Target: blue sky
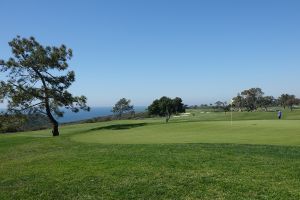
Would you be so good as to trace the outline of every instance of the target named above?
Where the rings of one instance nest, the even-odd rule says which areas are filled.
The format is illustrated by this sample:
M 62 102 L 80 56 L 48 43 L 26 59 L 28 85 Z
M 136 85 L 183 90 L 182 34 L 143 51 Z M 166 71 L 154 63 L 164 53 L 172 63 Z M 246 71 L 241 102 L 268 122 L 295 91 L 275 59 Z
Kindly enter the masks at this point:
M 145 1 L 141 0 L 73 1 L 40 1 L 36 0 L 18 1 L 11 0 L 7 1 L 2 0 L 0 16 L 1 31 L 0 44 L 0 58 L 8 58 L 10 51 L 7 42 L 17 35 L 25 37 L 34 36 L 41 43 L 47 45 L 59 45 L 63 43 L 74 50 L 74 57 L 70 63 L 71 69 L 76 71 L 76 81 L 71 88 L 72 92 L 78 95 L 83 94 L 87 96 L 91 106 L 110 106 L 122 97 L 130 98 L 135 105 L 148 105 L 154 99 L 164 95 L 172 97 L 178 96 L 183 98 L 185 104 L 193 104 L 210 103 L 219 100 L 228 100 L 242 90 L 252 87 L 261 87 L 267 95 L 277 96 L 283 93 L 291 93 L 300 96 L 300 84 L 299 80 L 300 68 L 300 1 L 284 0 L 280 1 L 270 0 L 219 0 L 200 1 L 151 0 Z

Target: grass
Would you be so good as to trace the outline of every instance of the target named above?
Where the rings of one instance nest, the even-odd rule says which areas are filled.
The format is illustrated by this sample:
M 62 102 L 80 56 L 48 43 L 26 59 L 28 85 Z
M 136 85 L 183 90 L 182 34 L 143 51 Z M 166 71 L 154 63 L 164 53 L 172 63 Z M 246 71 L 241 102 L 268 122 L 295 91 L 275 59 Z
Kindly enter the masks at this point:
M 300 123 L 296 120 L 256 120 L 246 121 L 244 120 L 231 123 L 226 121 L 194 122 L 180 122 L 167 124 L 163 123 L 150 123 L 140 122 L 132 124 L 128 123 L 116 125 L 103 126 L 99 123 L 99 128 L 92 128 L 79 134 L 69 137 L 74 141 L 90 143 L 119 144 L 142 144 L 175 143 L 225 143 L 248 144 L 296 145 L 300 146 Z
M 262 117 L 266 113 L 246 113 L 231 125 L 227 120 L 220 120 L 225 113 L 199 113 L 192 117 L 173 118 L 169 124 L 163 124 L 161 119 L 119 121 L 99 123 L 81 124 L 62 127 L 60 137 L 51 138 L 49 130 L 4 135 L 0 135 L 0 199 L 300 199 L 300 145 L 299 120 L 274 120 Z M 299 110 L 290 114 L 294 117 L 285 115 L 286 119 L 294 119 L 299 117 Z M 256 115 L 259 120 L 248 120 Z
M 231 120 L 231 116 L 230 112 L 225 113 L 223 112 L 212 112 L 211 110 L 203 109 L 204 110 L 198 109 L 190 109 L 186 111 L 188 112 L 195 115 L 190 115 L 190 117 L 184 117 L 185 120 L 190 121 L 229 121 Z M 233 112 L 233 121 L 250 120 L 277 120 L 277 114 L 276 110 L 280 108 L 274 108 L 267 112 Z M 300 120 L 300 109 L 297 109 L 291 112 L 289 109 L 281 109 L 283 114 L 283 120 Z M 182 121 L 182 118 L 176 118 L 175 121 L 178 120 Z

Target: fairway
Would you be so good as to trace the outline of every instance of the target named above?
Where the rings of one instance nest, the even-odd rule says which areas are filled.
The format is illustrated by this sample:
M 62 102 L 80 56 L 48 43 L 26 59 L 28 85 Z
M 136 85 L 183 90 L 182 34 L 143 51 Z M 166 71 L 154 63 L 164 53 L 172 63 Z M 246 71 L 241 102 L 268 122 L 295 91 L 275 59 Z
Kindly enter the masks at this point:
M 145 120 L 146 121 L 119 122 L 115 122 L 115 124 L 103 125 L 99 124 L 99 127 L 94 127 L 82 133 L 71 137 L 72 140 L 80 142 L 93 143 L 118 144 L 130 144 L 183 143 L 225 143 L 248 144 L 261 144 L 284 145 L 300 145 L 300 124 L 298 120 L 250 120 L 236 121 L 231 124 L 229 121 L 191 122 L 176 122 L 167 124 L 159 122 L 153 122 Z
M 299 120 L 247 120 L 261 113 L 247 113 L 237 121 L 231 124 L 226 117 L 225 121 L 219 120 L 225 116 L 222 112 L 205 115 L 210 120 L 204 119 L 200 113 L 196 117 L 174 118 L 166 125 L 162 119 L 130 120 L 121 120 L 106 122 L 66 125 L 61 127 L 61 136 L 53 138 L 48 130 L 0 135 L 0 199 L 155 199 L 296 199 L 300 199 L 300 125 Z

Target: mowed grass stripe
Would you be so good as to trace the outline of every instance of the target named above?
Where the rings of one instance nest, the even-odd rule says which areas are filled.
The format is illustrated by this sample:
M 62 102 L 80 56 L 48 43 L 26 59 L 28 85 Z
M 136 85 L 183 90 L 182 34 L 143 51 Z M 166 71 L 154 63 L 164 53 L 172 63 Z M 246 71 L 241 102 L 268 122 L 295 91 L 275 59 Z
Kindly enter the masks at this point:
M 150 123 L 146 120 L 135 122 L 136 121 L 115 122 L 115 124 L 104 125 L 100 125 L 87 130 L 83 133 L 72 136 L 71 139 L 78 142 L 93 143 L 118 144 L 139 144 L 172 143 L 225 143 L 248 144 L 260 144 L 283 145 L 300 145 L 300 124 L 298 120 L 254 120 L 234 121 L 232 125 L 227 121 L 199 122 L 175 122 L 167 124 L 161 123 Z

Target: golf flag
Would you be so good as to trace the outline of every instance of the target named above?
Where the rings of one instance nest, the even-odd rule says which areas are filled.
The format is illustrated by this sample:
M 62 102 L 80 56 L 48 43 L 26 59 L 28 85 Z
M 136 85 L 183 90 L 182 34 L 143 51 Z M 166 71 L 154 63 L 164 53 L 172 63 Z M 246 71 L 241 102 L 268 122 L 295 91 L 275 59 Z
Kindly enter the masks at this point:
M 232 111 L 232 107 L 234 100 L 232 98 L 230 104 L 231 105 L 230 109 L 231 117 L 231 121 L 230 119 L 231 122 L 231 126 L 232 124 L 233 118 Z

